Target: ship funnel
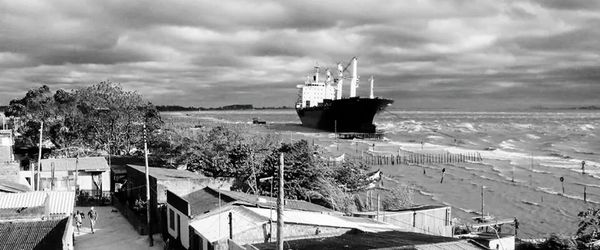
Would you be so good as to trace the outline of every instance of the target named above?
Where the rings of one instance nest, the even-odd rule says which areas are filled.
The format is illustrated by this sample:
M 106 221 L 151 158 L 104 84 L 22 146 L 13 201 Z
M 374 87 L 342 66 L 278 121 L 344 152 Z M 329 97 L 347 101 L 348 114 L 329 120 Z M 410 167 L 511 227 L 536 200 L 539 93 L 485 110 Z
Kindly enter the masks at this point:
M 355 56 L 352 60 L 352 76 L 350 86 L 350 97 L 355 97 L 356 95 L 356 91 L 358 83 L 357 63 L 357 59 Z

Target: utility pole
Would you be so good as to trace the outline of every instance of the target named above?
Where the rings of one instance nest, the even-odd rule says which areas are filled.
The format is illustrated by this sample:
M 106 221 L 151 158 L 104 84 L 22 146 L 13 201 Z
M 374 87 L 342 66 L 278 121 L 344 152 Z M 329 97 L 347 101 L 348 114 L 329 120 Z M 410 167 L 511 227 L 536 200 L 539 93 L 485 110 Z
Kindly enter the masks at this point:
M 74 187 L 76 194 L 77 196 L 79 191 L 78 184 L 78 167 L 79 159 L 79 155 L 78 153 L 76 157 L 75 168 L 75 183 Z
M 278 198 L 277 207 L 277 240 L 278 250 L 283 250 L 284 242 L 283 230 L 284 224 L 283 218 L 284 200 L 284 180 L 283 176 L 284 170 L 284 156 L 282 152 L 280 155 L 279 182 Z
M 40 130 L 39 150 L 38 158 L 37 175 L 37 189 L 39 192 L 40 188 L 40 175 L 41 167 L 42 149 L 42 143 L 43 137 L 42 139 L 43 133 L 43 121 L 42 121 L 40 126 Z
M 144 143 L 145 165 L 145 170 L 146 192 L 146 198 L 147 220 L 147 226 L 150 246 L 153 246 L 153 242 L 151 226 L 151 220 L 150 216 L 151 214 L 150 209 L 151 211 L 150 200 L 150 189 L 149 176 L 148 157 L 147 140 L 146 125 L 144 122 L 143 127 L 143 131 Z
M 54 191 L 55 185 L 55 180 L 54 182 L 55 174 L 55 167 L 54 162 L 51 162 L 51 190 Z M 564 191 L 564 188 L 563 189 Z
M 233 225 L 232 216 L 232 212 L 229 212 L 228 218 L 229 220 L 229 237 L 232 241 L 233 239 Z

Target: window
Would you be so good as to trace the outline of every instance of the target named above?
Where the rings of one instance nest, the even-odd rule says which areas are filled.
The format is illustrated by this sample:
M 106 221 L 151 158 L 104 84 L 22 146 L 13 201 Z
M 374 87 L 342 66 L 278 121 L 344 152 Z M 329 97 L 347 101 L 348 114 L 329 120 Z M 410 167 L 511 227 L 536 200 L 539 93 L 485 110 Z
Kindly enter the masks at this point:
M 169 226 L 173 231 L 175 228 L 175 223 L 174 212 L 170 207 L 169 210 Z

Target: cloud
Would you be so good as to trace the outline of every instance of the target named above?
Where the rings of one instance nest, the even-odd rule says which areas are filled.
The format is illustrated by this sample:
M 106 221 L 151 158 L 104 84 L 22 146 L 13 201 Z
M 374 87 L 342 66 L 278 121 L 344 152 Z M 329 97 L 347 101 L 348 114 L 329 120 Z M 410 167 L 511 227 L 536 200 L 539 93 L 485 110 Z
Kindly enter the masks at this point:
M 0 104 L 7 104 L 9 100 L 20 97 L 29 89 L 44 83 L 53 88 L 79 88 L 108 79 L 122 84 L 124 88 L 138 91 L 154 103 L 213 106 L 240 102 L 271 106 L 292 105 L 297 95 L 295 85 L 302 83 L 317 62 L 322 67 L 334 68 L 337 62 L 345 63 L 354 56 L 359 56 L 359 72 L 365 80 L 371 75 L 375 76 L 377 94 L 395 99 L 397 107 L 465 107 L 472 103 L 479 107 L 510 107 L 518 105 L 554 103 L 559 97 L 565 104 L 597 103 L 600 57 L 598 43 L 600 18 L 599 5 L 594 1 L 519 1 L 466 0 L 362 1 L 263 1 L 239 0 L 223 2 L 178 0 L 166 2 L 141 0 L 123 1 L 87 1 L 61 0 L 50 2 L 38 0 L 0 1 Z M 364 95 L 369 91 L 363 88 L 358 93 Z

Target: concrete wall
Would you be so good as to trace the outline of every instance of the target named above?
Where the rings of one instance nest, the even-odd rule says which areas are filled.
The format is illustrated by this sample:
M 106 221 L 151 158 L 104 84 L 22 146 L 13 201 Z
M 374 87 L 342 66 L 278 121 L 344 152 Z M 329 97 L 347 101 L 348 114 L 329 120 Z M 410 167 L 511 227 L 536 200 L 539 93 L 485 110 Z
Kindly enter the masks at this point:
M 20 183 L 20 166 L 18 162 L 4 161 L 0 161 L 0 180 L 5 180 Z
M 411 211 L 391 212 L 380 212 L 380 221 L 395 225 L 406 231 L 415 232 L 433 235 L 452 237 L 451 212 L 450 207 L 444 207 L 440 208 L 436 208 L 432 209 Z
M 54 176 L 55 180 L 54 181 L 55 185 L 54 190 L 74 190 L 75 180 L 75 171 L 55 171 Z M 93 190 L 92 172 L 79 171 L 77 182 L 81 191 L 88 191 Z M 42 190 L 51 190 L 51 182 L 52 173 L 45 171 L 40 173 L 40 177 L 41 187 Z M 101 191 L 110 191 L 110 171 L 106 171 L 101 173 L 102 184 Z

